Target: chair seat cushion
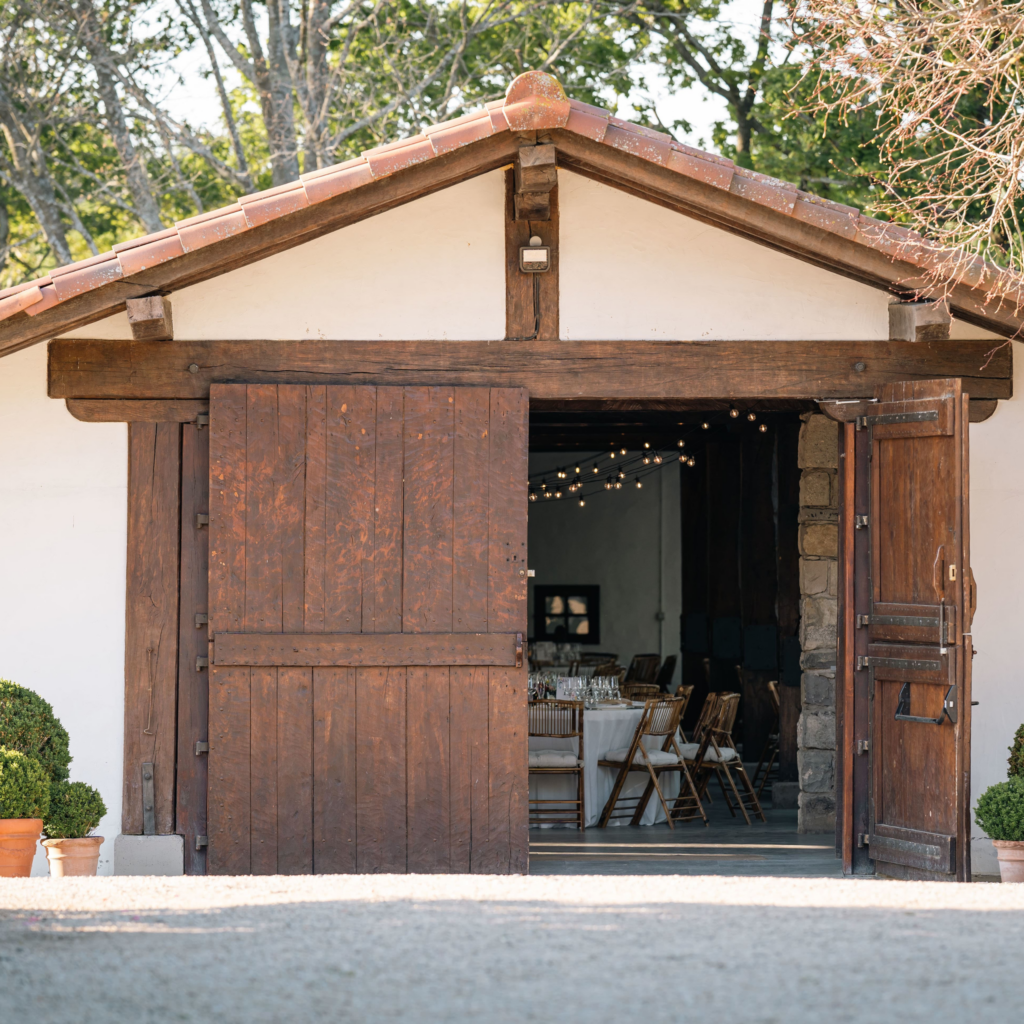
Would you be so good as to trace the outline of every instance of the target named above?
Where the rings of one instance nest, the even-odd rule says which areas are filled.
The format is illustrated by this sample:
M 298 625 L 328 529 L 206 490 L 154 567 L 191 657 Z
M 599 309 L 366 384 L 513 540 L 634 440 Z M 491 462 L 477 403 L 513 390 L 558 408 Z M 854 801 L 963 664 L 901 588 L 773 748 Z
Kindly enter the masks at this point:
M 678 759 L 673 751 L 654 750 L 647 752 L 650 763 L 657 766 L 678 763 Z M 629 754 L 629 748 L 622 748 L 607 752 L 604 760 L 623 762 Z M 646 764 L 639 748 L 634 757 L 633 763 L 645 766 Z
M 545 750 L 529 750 L 528 768 L 574 768 L 583 766 L 583 761 L 577 758 L 576 754 L 569 750 L 560 750 L 549 749 Z
M 690 760 L 695 760 L 699 748 L 699 744 L 693 743 L 679 745 L 685 759 Z M 733 748 L 723 747 L 721 749 L 722 761 L 730 763 L 736 760 L 736 752 Z M 711 763 L 715 763 L 719 761 L 719 756 L 714 747 L 709 745 L 705 754 L 705 761 Z

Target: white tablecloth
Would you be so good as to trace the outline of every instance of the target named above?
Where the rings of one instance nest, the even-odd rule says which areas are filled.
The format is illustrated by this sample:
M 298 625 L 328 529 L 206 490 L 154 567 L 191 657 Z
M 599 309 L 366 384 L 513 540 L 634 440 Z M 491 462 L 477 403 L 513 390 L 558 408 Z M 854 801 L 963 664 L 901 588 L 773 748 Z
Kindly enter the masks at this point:
M 627 747 L 631 742 L 643 709 L 619 707 L 584 710 L 584 805 L 586 826 L 596 825 L 613 788 L 617 772 L 613 769 L 599 767 L 597 762 L 610 751 Z M 530 774 L 530 798 L 544 799 L 575 798 L 575 777 L 571 775 L 546 775 Z M 649 774 L 645 770 L 630 773 L 622 792 L 623 797 L 640 796 L 649 779 Z M 575 740 L 529 737 L 529 749 L 575 749 Z M 656 793 L 652 794 L 640 824 L 647 825 L 666 820 Z M 667 801 L 679 792 L 679 773 L 667 772 L 660 776 L 659 783 Z M 645 740 L 646 749 L 659 749 L 664 740 L 661 736 Z M 628 825 L 631 819 L 625 817 L 611 820 L 609 825 Z M 620 802 L 620 812 L 626 809 Z

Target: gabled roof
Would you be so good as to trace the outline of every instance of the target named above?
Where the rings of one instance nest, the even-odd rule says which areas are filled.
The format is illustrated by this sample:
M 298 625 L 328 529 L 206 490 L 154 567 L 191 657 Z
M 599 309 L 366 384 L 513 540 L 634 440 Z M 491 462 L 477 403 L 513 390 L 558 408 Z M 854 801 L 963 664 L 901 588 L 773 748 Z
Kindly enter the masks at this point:
M 113 246 L 112 251 L 50 271 L 47 276 L 0 292 L 0 355 L 118 312 L 127 298 L 178 288 L 214 276 L 466 178 L 509 163 L 525 133 L 541 134 L 557 144 L 559 164 L 825 267 L 904 296 L 927 294 L 933 283 L 928 271 L 947 266 L 951 255 L 915 233 L 798 189 L 793 185 L 738 166 L 731 161 L 676 142 L 666 134 L 619 119 L 606 110 L 568 99 L 559 81 L 544 72 L 527 72 L 511 82 L 505 97 L 482 110 L 428 128 L 416 136 L 369 150 L 352 160 L 303 175 L 297 181 L 243 197 L 229 206 L 178 222 L 174 227 Z M 948 297 L 955 316 L 1009 336 L 1024 325 L 1018 313 L 1024 288 L 1019 278 L 975 258 Z

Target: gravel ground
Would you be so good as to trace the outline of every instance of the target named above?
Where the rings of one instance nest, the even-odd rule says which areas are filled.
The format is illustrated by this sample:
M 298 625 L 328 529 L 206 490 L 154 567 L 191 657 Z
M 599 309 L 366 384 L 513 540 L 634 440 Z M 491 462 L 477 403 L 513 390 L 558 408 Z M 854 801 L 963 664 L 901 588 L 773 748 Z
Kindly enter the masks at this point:
M 671 876 L 623 877 L 328 876 L 293 878 L 129 878 L 0 880 L 0 1020 L 44 1022 L 213 1022 L 368 1021 L 600 1022 L 725 1021 L 739 1023 L 1018 1021 L 1024 999 L 1024 885 L 961 885 L 860 880 Z

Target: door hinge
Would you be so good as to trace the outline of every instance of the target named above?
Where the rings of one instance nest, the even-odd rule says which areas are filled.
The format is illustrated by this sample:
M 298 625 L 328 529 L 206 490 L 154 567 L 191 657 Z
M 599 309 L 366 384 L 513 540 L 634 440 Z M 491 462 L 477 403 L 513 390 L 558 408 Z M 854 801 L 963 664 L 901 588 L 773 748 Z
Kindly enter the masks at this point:
M 858 741 L 857 746 L 857 750 L 858 754 L 865 754 L 869 752 L 869 740 L 863 739 Z
M 854 519 L 855 529 L 861 529 L 868 528 L 869 524 L 869 515 L 855 515 Z
M 202 429 L 204 427 L 209 425 L 210 419 L 209 413 L 198 413 L 195 421 L 198 429 Z
M 868 614 L 858 614 L 856 617 L 856 626 L 859 628 L 869 626 L 871 622 L 871 616 Z
M 208 668 L 209 664 L 209 658 L 207 657 L 197 656 L 196 661 L 196 671 L 199 672 L 204 668 Z
M 208 847 L 209 841 L 207 836 L 196 836 L 195 843 L 195 848 L 198 852 L 204 848 Z
M 859 833 L 857 836 L 857 848 L 864 848 L 869 846 L 869 834 L 863 833 Z
M 143 831 L 145 835 L 156 835 L 155 810 L 155 763 L 147 762 L 142 764 Z
M 196 513 L 196 528 L 198 529 L 209 525 L 210 521 L 209 513 Z
M 209 752 L 210 748 L 208 741 L 197 741 L 195 747 L 195 753 L 198 757 L 201 754 Z
M 195 613 L 195 626 L 197 629 L 209 623 L 208 613 Z

